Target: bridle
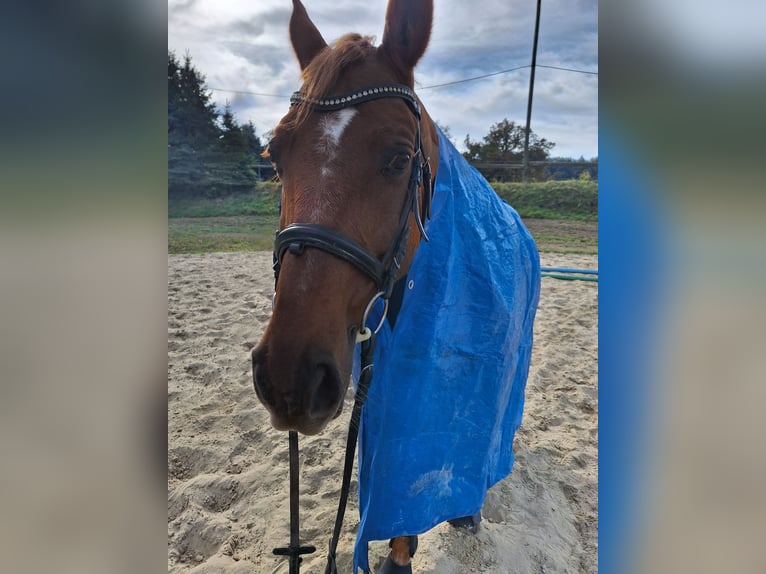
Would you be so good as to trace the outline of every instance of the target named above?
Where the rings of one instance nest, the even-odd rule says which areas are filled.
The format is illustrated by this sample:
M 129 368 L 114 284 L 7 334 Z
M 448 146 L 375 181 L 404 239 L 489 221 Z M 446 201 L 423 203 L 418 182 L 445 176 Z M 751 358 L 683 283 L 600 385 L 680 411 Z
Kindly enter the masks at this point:
M 415 94 L 408 86 L 400 84 L 386 84 L 359 89 L 349 93 L 317 99 L 307 98 L 302 92 L 295 92 L 290 99 L 291 106 L 306 105 L 316 112 L 331 112 L 370 101 L 385 98 L 398 98 L 404 101 L 417 119 L 417 131 L 414 154 L 407 192 L 400 214 L 397 231 L 384 255 L 380 259 L 350 238 L 324 225 L 313 223 L 294 223 L 277 232 L 274 245 L 273 267 L 276 285 L 285 251 L 299 256 L 306 247 L 316 248 L 349 262 L 371 279 L 376 286 L 377 292 L 368 305 L 361 323 L 361 328 L 357 335 L 357 342 L 365 340 L 370 333 L 365 324 L 370 311 L 377 300 L 382 299 L 385 304 L 383 316 L 375 332 L 382 326 L 399 269 L 404 258 L 409 230 L 409 214 L 414 215 L 418 229 L 424 239 L 429 241 L 423 223 L 429 218 L 432 192 L 432 176 L 429 159 L 424 157 L 421 135 L 421 109 Z M 423 185 L 422 209 L 418 192 Z
M 398 98 L 404 100 L 417 119 L 417 132 L 412 167 L 405 199 L 400 214 L 397 230 L 384 255 L 380 259 L 352 239 L 328 227 L 313 223 L 294 223 L 277 232 L 274 245 L 273 264 L 276 285 L 285 251 L 300 256 L 306 247 L 316 248 L 349 262 L 371 279 L 378 290 L 366 307 L 356 339 L 361 345 L 361 370 L 348 432 L 341 491 L 332 538 L 329 543 L 328 559 L 325 574 L 337 574 L 336 552 L 350 488 L 350 483 L 361 413 L 373 375 L 373 362 L 376 334 L 384 323 L 397 275 L 404 258 L 409 230 L 409 216 L 413 215 L 422 238 L 429 241 L 423 223 L 429 218 L 432 195 L 432 174 L 428 157 L 424 157 L 421 135 L 421 110 L 415 94 L 409 87 L 399 84 L 387 84 L 360 89 L 346 94 L 311 100 L 298 91 L 290 99 L 291 105 L 308 105 L 313 111 L 330 112 L 381 98 Z M 298 436 L 296 431 L 289 431 L 290 456 L 290 545 L 273 549 L 274 554 L 289 557 L 289 574 L 298 574 L 303 555 L 313 553 L 316 547 L 301 545 L 299 541 L 299 489 Z M 379 299 L 383 300 L 385 305 L 379 324 L 373 331 L 366 326 L 368 314 Z M 421 185 L 423 189 L 422 203 L 419 196 Z

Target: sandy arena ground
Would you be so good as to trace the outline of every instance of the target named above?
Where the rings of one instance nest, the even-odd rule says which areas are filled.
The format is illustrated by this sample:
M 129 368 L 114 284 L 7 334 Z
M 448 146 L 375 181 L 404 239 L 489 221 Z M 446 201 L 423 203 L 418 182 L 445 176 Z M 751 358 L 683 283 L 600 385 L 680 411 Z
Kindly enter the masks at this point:
M 288 573 L 287 560 L 272 555 L 272 547 L 286 545 L 289 537 L 287 434 L 274 431 L 253 390 L 249 351 L 259 340 L 270 316 L 273 281 L 270 252 L 168 256 L 168 569 L 170 573 Z M 476 536 L 442 524 L 420 537 L 420 547 L 413 561 L 415 573 L 453 574 L 474 572 L 508 574 L 596 573 L 597 569 L 597 501 L 598 395 L 597 283 L 544 278 L 535 328 L 535 345 L 527 390 L 524 419 L 515 441 L 516 462 L 512 474 L 489 491 L 482 511 L 483 525 Z M 317 546 L 317 553 L 305 558 L 300 572 L 323 574 L 339 491 L 345 436 L 351 403 L 350 394 L 343 414 L 320 435 L 301 439 L 301 542 Z M 354 479 L 339 550 L 339 571 L 349 573 L 358 516 Z M 541 254 L 542 265 L 597 269 L 597 256 Z M 378 566 L 388 552 L 387 541 L 370 545 L 370 566 Z

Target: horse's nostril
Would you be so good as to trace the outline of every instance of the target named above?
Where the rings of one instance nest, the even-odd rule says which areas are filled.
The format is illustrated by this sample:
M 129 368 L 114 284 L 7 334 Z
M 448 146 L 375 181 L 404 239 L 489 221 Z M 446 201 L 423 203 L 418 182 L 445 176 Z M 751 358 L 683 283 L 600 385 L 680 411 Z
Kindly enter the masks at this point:
M 256 346 L 258 347 L 253 348 L 251 352 L 252 363 L 254 369 L 258 365 L 263 364 L 266 354 L 265 348 L 261 346 Z
M 306 353 L 301 360 L 295 361 L 293 354 L 275 357 L 272 347 L 262 345 L 252 351 L 253 384 L 258 398 L 271 414 L 272 424 L 280 430 L 289 429 L 298 430 L 306 434 L 315 434 L 321 430 L 327 422 L 339 413 L 345 388 L 341 383 L 339 372 L 334 360 L 328 353 L 312 352 Z
M 267 371 L 265 358 L 266 356 L 265 349 L 258 347 L 252 351 L 251 355 L 252 359 L 252 366 L 253 382 L 256 394 L 263 402 L 263 394 L 269 390 L 270 385 Z
M 317 364 L 312 378 L 311 383 L 308 387 L 311 393 L 311 398 L 309 404 L 309 410 L 311 415 L 319 417 L 326 417 L 332 415 L 337 411 L 341 393 L 341 389 L 340 380 L 337 369 L 332 365 L 324 363 Z

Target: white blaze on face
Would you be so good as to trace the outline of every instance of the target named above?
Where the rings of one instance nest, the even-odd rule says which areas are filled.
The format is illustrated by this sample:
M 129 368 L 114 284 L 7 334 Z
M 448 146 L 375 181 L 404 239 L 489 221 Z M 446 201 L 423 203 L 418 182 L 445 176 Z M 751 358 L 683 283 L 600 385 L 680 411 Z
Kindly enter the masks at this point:
M 358 112 L 353 108 L 347 108 L 332 113 L 328 113 L 322 116 L 319 124 L 320 130 L 320 135 L 318 147 L 318 151 L 325 156 L 325 160 L 321 169 L 322 176 L 326 178 L 332 175 L 330 164 L 334 158 L 343 134 L 353 118 Z

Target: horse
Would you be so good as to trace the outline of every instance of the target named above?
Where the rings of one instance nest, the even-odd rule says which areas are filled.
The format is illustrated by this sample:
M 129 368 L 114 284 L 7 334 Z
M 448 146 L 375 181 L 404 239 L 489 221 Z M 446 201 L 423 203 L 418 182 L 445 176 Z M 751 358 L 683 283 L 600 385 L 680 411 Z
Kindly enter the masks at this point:
M 393 329 L 406 292 L 413 283 L 403 284 L 419 251 L 428 241 L 432 197 L 439 170 L 443 136 L 414 91 L 414 68 L 428 48 L 433 18 L 433 0 L 389 0 L 381 45 L 360 34 L 346 34 L 329 46 L 299 0 L 294 0 L 288 33 L 301 70 L 303 86 L 291 99 L 290 109 L 275 128 L 264 155 L 271 161 L 282 186 L 281 210 L 274 252 L 275 286 L 272 315 L 258 346 L 252 352 L 254 388 L 258 398 L 269 412 L 273 428 L 311 435 L 320 433 L 330 421 L 340 415 L 353 372 L 355 348 L 383 326 Z M 411 560 L 417 546 L 416 534 L 403 532 L 390 538 L 390 551 L 379 573 L 411 572 Z M 533 320 L 537 300 L 534 291 L 534 256 L 530 254 L 529 306 Z M 464 515 L 446 516 L 455 524 L 466 524 Z M 528 364 L 528 352 L 520 361 L 524 381 Z M 527 308 L 524 329 L 532 329 Z M 510 345 L 518 345 L 518 338 L 509 338 Z M 490 439 L 500 449 L 500 439 Z M 511 472 L 508 463 L 502 472 Z

